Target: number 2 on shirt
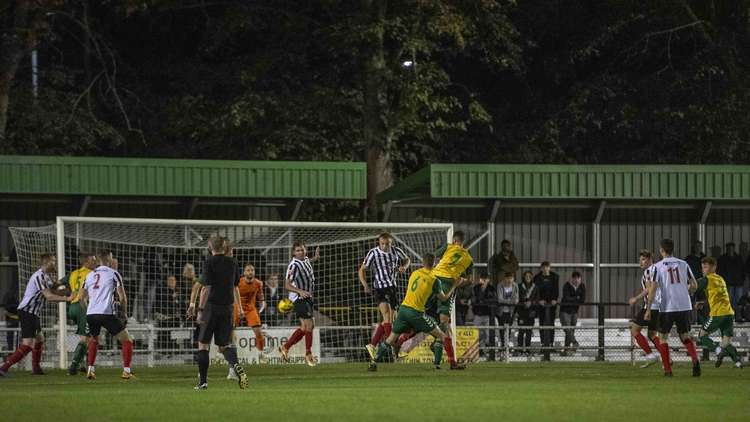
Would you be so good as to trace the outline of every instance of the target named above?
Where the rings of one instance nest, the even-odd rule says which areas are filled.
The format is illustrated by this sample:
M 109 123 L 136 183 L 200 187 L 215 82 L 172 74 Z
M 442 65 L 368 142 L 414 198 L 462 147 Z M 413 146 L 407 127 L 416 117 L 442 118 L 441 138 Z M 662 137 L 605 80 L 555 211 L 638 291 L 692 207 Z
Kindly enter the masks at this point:
M 677 268 L 668 268 L 667 270 L 669 274 L 670 278 L 670 284 L 680 283 L 679 274 L 679 272 Z
M 100 275 L 98 274 L 94 274 L 95 280 L 96 280 L 94 285 L 93 288 L 95 289 L 99 289 L 99 285 Z

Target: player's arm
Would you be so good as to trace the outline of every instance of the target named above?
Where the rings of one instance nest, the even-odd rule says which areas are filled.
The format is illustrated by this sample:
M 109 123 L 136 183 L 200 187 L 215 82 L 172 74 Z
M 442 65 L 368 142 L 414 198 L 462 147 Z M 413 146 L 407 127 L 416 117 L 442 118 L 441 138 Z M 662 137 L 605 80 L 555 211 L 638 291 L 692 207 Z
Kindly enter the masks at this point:
M 399 272 L 403 273 L 409 268 L 411 264 L 411 260 L 409 256 L 403 252 L 400 248 L 396 249 L 401 256 L 401 264 L 399 267 Z
M 240 318 L 244 318 L 244 314 L 245 315 L 242 303 L 242 298 L 239 292 L 239 288 L 238 287 L 234 287 L 233 289 L 234 303 L 238 310 L 238 311 Z
M 314 262 L 320 259 L 320 248 L 318 245 L 315 249 L 314 256 L 311 258 L 310 259 L 311 262 Z
M 288 291 L 294 292 L 303 298 L 307 298 L 311 297 L 310 293 L 304 290 L 300 289 L 296 287 L 292 284 L 292 280 L 290 278 L 286 278 L 284 287 Z
M 646 304 L 646 310 L 644 314 L 644 320 L 648 321 L 651 317 L 651 308 L 657 287 L 657 281 L 647 281 L 646 286 L 647 284 L 648 294 Z
M 41 291 L 47 301 L 52 302 L 68 302 L 73 299 L 74 294 L 72 293 L 68 296 L 63 296 L 53 293 L 51 289 L 44 287 Z
M 691 276 L 688 282 L 688 290 L 690 294 L 694 294 L 698 288 L 699 287 L 697 281 L 692 277 Z
M 455 289 L 459 288 L 471 282 L 467 278 L 462 278 L 455 283 L 452 284 L 451 288 L 447 292 L 443 293 L 441 288 L 437 291 L 437 296 L 441 301 L 445 301 L 449 300 Z M 441 280 L 437 282 L 442 283 Z
M 262 281 L 259 281 L 260 286 L 257 295 L 257 299 L 260 303 L 259 307 L 258 308 L 258 314 L 262 314 L 266 307 L 264 288 L 264 285 Z
M 367 261 L 364 261 L 359 268 L 358 273 L 358 277 L 361 285 L 363 286 L 364 292 L 368 294 L 372 292 L 366 281 L 366 275 Z
M 439 259 L 446 252 L 448 245 L 449 244 L 445 244 L 440 247 L 434 252 L 434 256 Z
M 633 305 L 643 298 L 648 294 L 648 288 L 644 288 L 638 295 L 631 297 L 628 301 L 631 306 Z
M 116 292 L 120 303 L 120 307 L 122 311 L 124 318 L 127 318 L 128 312 L 128 303 L 126 293 L 123 286 L 119 285 L 117 288 Z
M 701 277 L 700 279 L 696 280 L 696 288 L 695 293 L 697 294 L 702 292 L 707 288 L 708 282 L 707 278 L 705 277 Z
M 196 316 L 196 304 L 199 298 L 200 293 L 203 285 L 199 282 L 195 282 L 192 287 L 190 297 L 189 304 L 187 312 L 187 318 L 190 319 Z

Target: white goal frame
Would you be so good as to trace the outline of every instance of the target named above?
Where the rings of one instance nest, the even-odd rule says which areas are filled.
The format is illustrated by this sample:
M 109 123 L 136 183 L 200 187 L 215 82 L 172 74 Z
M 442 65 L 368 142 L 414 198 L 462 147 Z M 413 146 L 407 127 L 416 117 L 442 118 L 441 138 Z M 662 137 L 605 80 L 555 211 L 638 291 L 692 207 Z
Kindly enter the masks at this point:
M 222 226 L 245 227 L 256 226 L 294 228 L 329 227 L 360 229 L 374 228 L 388 229 L 407 228 L 446 230 L 446 241 L 449 245 L 452 240 L 454 228 L 453 223 L 398 223 L 332 222 L 269 221 L 247 220 L 213 220 L 126 218 L 92 217 L 59 216 L 56 219 L 56 253 L 58 265 L 58 279 L 62 279 L 65 275 L 65 225 L 80 223 L 111 223 L 149 225 L 202 226 Z M 58 307 L 58 338 L 59 368 L 66 369 L 68 363 L 66 346 L 67 324 L 67 302 L 59 302 Z M 456 333 L 455 314 L 455 304 L 451 311 L 451 329 Z M 454 333 L 452 341 L 454 350 L 456 350 L 456 337 Z

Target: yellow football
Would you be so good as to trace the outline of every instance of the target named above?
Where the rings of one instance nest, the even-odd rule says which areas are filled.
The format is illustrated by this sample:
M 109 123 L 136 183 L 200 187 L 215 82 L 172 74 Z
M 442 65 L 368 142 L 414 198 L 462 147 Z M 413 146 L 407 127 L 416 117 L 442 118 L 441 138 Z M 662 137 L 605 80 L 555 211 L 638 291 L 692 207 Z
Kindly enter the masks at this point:
M 292 301 L 287 298 L 285 298 L 278 302 L 277 307 L 278 311 L 283 314 L 290 312 L 293 308 L 294 306 Z

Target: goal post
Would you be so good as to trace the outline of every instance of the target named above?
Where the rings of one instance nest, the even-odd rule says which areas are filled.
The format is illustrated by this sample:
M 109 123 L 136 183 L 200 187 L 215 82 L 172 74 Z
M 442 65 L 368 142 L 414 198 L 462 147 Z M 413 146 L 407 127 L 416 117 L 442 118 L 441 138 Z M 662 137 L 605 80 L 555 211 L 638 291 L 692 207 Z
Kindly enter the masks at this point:
M 303 241 L 308 245 L 308 256 L 313 257 L 316 246 L 321 248 L 321 259 L 313 264 L 316 279 L 315 314 L 316 333 L 323 361 L 362 361 L 367 356 L 363 347 L 369 339 L 374 324 L 380 321 L 379 311 L 371 296 L 365 295 L 358 279 L 357 271 L 368 250 L 377 246 L 377 236 L 385 230 L 393 234 L 395 246 L 400 246 L 411 259 L 411 268 L 397 278 L 399 301 L 403 298 L 409 273 L 420 266 L 422 254 L 434 251 L 452 239 L 453 225 L 449 223 L 373 223 L 351 222 L 247 221 L 155 219 L 59 216 L 53 226 L 10 228 L 19 256 L 19 287 L 22 293 L 29 276 L 36 270 L 39 256 L 44 253 L 55 252 L 58 260 L 58 279 L 79 267 L 78 256 L 80 252 L 95 252 L 104 248 L 112 250 L 119 263 L 129 301 L 129 330 L 136 339 L 135 364 L 143 366 L 193 362 L 190 346 L 193 325 L 183 319 L 190 287 L 183 273 L 191 265 L 199 276 L 207 253 L 207 240 L 214 235 L 229 237 L 240 265 L 253 264 L 256 276 L 267 285 L 267 309 L 260 315 L 265 329 L 275 334 L 273 341 L 280 341 L 286 335 L 283 327 L 296 327 L 299 321 L 291 315 L 276 312 L 275 303 L 287 295 L 283 288 L 285 271 L 291 257 L 292 242 Z M 57 343 L 47 349 L 47 363 L 53 358 L 59 367 L 66 368 L 68 356 L 77 341 L 72 325 L 68 327 L 66 303 L 48 305 L 43 311 L 42 324 Z M 455 334 L 455 310 L 453 310 L 452 326 Z M 249 345 L 253 335 L 242 340 Z

